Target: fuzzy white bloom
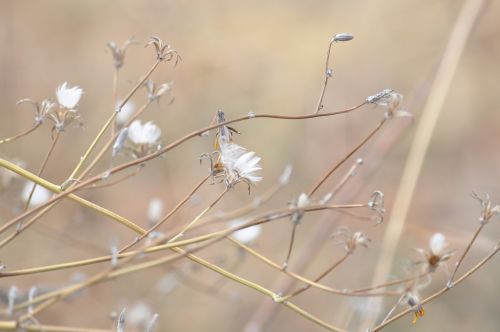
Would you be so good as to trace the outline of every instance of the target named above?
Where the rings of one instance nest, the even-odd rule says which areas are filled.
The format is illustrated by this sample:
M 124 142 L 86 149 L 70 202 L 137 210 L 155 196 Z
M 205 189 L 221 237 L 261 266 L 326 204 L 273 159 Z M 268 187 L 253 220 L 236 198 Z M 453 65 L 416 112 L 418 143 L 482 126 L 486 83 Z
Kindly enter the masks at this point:
M 47 190 L 46 188 L 42 187 L 39 185 L 37 185 L 33 193 L 29 206 L 31 207 L 39 205 L 47 201 L 51 198 L 52 194 L 51 191 Z M 24 202 L 27 202 L 28 200 L 33 187 L 33 182 L 28 182 L 24 185 L 21 196 Z
M 130 308 L 126 314 L 126 318 L 127 322 L 131 325 L 135 327 L 139 327 L 144 328 L 148 326 L 150 322 L 154 315 L 150 307 L 146 304 L 142 302 L 138 302 L 131 308 Z
M 78 104 L 83 93 L 83 91 L 80 87 L 76 86 L 70 88 L 67 82 L 63 82 L 56 90 L 56 96 L 59 104 L 64 107 L 68 109 L 74 109 Z
M 230 185 L 242 180 L 254 184 L 262 180 L 261 176 L 255 174 L 262 169 L 259 164 L 261 157 L 256 156 L 255 152 L 248 152 L 245 148 L 233 143 L 221 144 L 221 161 L 226 171 L 226 180 Z
M 243 243 L 246 244 L 250 243 L 256 240 L 261 233 L 262 231 L 262 226 L 260 225 L 257 225 L 249 227 L 237 231 L 233 233 L 233 237 L 238 241 Z M 230 223 L 231 228 L 232 227 L 238 227 L 245 223 L 245 221 L 243 220 L 235 220 Z
M 438 256 L 440 256 L 446 248 L 448 244 L 445 237 L 442 233 L 435 233 L 431 238 L 429 242 L 429 246 L 431 251 L 433 255 Z
M 289 183 L 290 179 L 293 169 L 292 165 L 288 164 L 285 168 L 282 174 L 279 179 L 279 181 L 281 185 L 285 185 Z
M 160 138 L 161 134 L 161 129 L 157 126 L 151 121 L 148 122 L 143 125 L 140 120 L 135 120 L 129 127 L 128 134 L 128 138 L 134 143 L 139 145 L 148 144 L 153 144 L 157 143 Z
M 135 104 L 131 101 L 129 100 L 124 104 L 119 112 L 117 112 L 115 119 L 116 124 L 121 127 L 122 126 L 132 117 L 135 112 Z M 116 105 L 116 110 L 118 111 L 118 107 L 120 106 L 121 102 L 120 100 Z
M 169 273 L 160 278 L 156 284 L 155 289 L 163 295 L 165 295 L 169 293 L 173 290 L 175 289 L 179 282 L 178 278 L 175 274 L 171 273 Z
M 308 205 L 310 202 L 308 195 L 304 193 L 301 193 L 298 198 L 297 200 L 297 204 L 295 205 L 299 208 L 302 208 Z
M 162 218 L 163 214 L 164 206 L 163 202 L 159 199 L 158 198 L 154 198 L 149 202 L 148 209 L 148 220 L 151 225 L 155 224 Z

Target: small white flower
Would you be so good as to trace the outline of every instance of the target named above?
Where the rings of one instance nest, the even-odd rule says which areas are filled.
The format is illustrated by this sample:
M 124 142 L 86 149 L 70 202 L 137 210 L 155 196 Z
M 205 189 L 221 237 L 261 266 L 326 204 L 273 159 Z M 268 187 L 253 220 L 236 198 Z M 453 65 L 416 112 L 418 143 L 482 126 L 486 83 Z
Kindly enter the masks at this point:
M 50 191 L 45 188 L 38 185 L 37 185 L 31 199 L 30 203 L 30 207 L 36 206 L 41 204 L 47 201 L 51 198 L 52 194 L 51 191 Z M 27 202 L 28 200 L 33 187 L 33 182 L 27 182 L 24 187 L 22 191 L 22 198 L 24 202 Z
M 133 115 L 135 111 L 135 104 L 131 101 L 129 100 L 124 104 L 119 112 L 117 112 L 115 119 L 116 124 L 120 127 L 124 125 Z M 116 110 L 118 111 L 118 107 L 120 106 L 121 102 L 120 100 L 116 105 Z
M 298 198 L 297 201 L 296 205 L 298 208 L 302 208 L 308 205 L 310 201 L 308 195 L 304 193 L 301 193 Z
M 83 93 L 83 91 L 80 87 L 76 86 L 70 88 L 67 82 L 63 82 L 56 90 L 56 96 L 59 104 L 64 107 L 68 109 L 75 109 L 78 104 Z
M 163 203 L 160 199 L 156 198 L 154 198 L 149 202 L 148 211 L 148 220 L 151 226 L 155 224 L 161 219 L 163 215 L 163 211 L 164 207 Z
M 134 143 L 140 145 L 147 144 L 151 145 L 157 143 L 160 138 L 161 134 L 161 129 L 157 126 L 151 121 L 148 122 L 143 125 L 140 120 L 135 120 L 129 127 L 128 138 Z
M 446 248 L 448 244 L 444 235 L 440 233 L 435 233 L 431 238 L 429 242 L 429 246 L 431 251 L 433 255 L 438 256 L 440 256 Z
M 137 328 L 143 328 L 147 327 L 154 315 L 152 310 L 151 310 L 150 306 L 142 302 L 138 302 L 131 308 L 127 311 L 126 315 L 126 319 L 129 324 Z
M 240 181 L 246 182 L 250 184 L 254 184 L 262 180 L 262 177 L 255 174 L 262 169 L 259 164 L 261 158 L 257 156 L 254 151 L 247 152 L 247 150 L 236 144 L 230 143 L 221 145 L 221 161 L 224 166 L 226 173 L 226 183 L 230 186 Z
M 255 225 L 250 227 L 244 228 L 233 233 L 233 236 L 236 240 L 245 244 L 251 243 L 252 242 L 258 238 L 262 231 L 262 226 L 260 225 Z M 235 228 L 240 226 L 244 224 L 246 222 L 243 220 L 235 220 L 230 223 L 231 227 Z

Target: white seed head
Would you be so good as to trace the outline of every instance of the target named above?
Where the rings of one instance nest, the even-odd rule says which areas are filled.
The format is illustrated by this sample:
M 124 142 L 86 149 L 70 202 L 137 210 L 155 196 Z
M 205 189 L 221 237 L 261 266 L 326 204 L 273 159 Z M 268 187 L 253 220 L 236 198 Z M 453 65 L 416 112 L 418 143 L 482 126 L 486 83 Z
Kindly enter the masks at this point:
M 254 241 L 258 238 L 262 231 L 262 226 L 260 225 L 257 225 L 245 228 L 244 228 L 233 233 L 233 237 L 240 242 L 246 244 L 250 243 Z M 236 228 L 244 224 L 246 222 L 243 220 L 237 220 L 239 219 L 235 220 L 230 223 L 230 227 Z
M 256 156 L 255 152 L 248 152 L 245 148 L 233 143 L 225 143 L 220 145 L 221 151 L 221 161 L 224 166 L 226 173 L 226 181 L 230 186 L 240 181 L 244 181 L 253 184 L 262 180 L 262 177 L 255 174 L 262 169 L 259 163 L 261 159 L 260 157 Z
M 56 96 L 59 104 L 64 107 L 71 110 L 76 108 L 78 104 L 83 93 L 83 91 L 79 86 L 69 87 L 68 82 L 63 82 L 56 90 Z
M 152 310 L 149 305 L 142 302 L 137 302 L 133 307 L 128 310 L 127 315 L 127 322 L 131 325 L 135 327 L 139 327 L 144 328 L 148 325 L 154 315 Z
M 429 242 L 429 246 L 431 251 L 433 255 L 438 256 L 439 256 L 443 253 L 447 246 L 448 245 L 446 239 L 444 235 L 440 233 L 435 233 L 431 238 Z
M 40 186 L 41 185 L 37 185 L 34 191 L 30 201 L 30 207 L 36 206 L 46 202 L 47 201 L 51 198 L 52 194 L 50 191 L 45 188 Z M 29 181 L 24 186 L 22 191 L 22 195 L 21 195 L 24 202 L 27 202 L 28 200 L 33 187 L 33 182 Z
M 302 208 L 307 206 L 310 202 L 308 195 L 304 193 L 301 193 L 298 198 L 297 200 L 297 204 L 296 204 L 298 208 Z
M 147 211 L 148 217 L 148 221 L 151 226 L 156 224 L 162 217 L 163 215 L 164 205 L 162 201 L 158 198 L 154 198 L 149 202 L 148 209 L 148 213 Z
M 282 185 L 284 185 L 288 184 L 293 170 L 293 166 L 289 164 L 287 165 L 286 165 L 284 170 L 279 179 L 279 183 Z
M 149 145 L 156 144 L 159 140 L 161 136 L 161 129 L 157 126 L 151 121 L 148 122 L 143 125 L 140 120 L 136 120 L 129 126 L 128 137 L 133 143 L 140 145 L 146 144 Z
M 121 109 L 118 107 L 120 106 L 122 102 L 121 101 L 117 102 L 116 106 L 116 110 L 117 114 L 115 118 L 115 121 L 118 126 L 122 126 L 134 115 L 135 111 L 135 105 L 133 101 L 129 100 L 121 107 Z

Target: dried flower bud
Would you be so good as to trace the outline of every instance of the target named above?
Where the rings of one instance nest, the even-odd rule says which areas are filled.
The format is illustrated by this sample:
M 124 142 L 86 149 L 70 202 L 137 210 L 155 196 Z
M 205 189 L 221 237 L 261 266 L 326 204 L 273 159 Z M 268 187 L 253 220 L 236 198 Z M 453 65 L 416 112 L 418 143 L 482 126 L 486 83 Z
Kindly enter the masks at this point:
M 167 44 L 164 44 L 162 40 L 158 37 L 154 36 L 152 36 L 148 42 L 146 46 L 150 45 L 154 46 L 156 50 L 157 58 L 160 61 L 170 61 L 174 58 L 176 59 L 175 64 L 181 59 L 177 51 Z
M 123 308 L 118 318 L 116 331 L 119 332 L 125 332 L 125 318 L 126 310 L 127 309 Z
M 164 205 L 162 201 L 158 198 L 154 198 L 149 202 L 147 216 L 148 214 L 148 219 L 149 225 L 153 226 L 154 225 L 162 218 L 163 214 Z
M 114 157 L 123 149 L 124 145 L 125 142 L 128 136 L 128 127 L 121 129 L 116 140 L 115 141 L 112 148 L 112 156 Z
M 292 165 L 288 164 L 285 168 L 279 179 L 279 182 L 281 186 L 288 184 L 292 173 L 293 169 Z
M 343 42 L 352 40 L 354 38 L 352 34 L 346 33 L 340 33 L 338 34 L 337 34 L 333 37 L 332 42 Z
M 124 63 L 125 55 L 127 48 L 131 45 L 136 43 L 133 38 L 132 36 L 131 38 L 127 39 L 124 44 L 120 47 L 114 42 L 110 42 L 105 45 L 111 50 L 115 68 L 120 68 L 122 67 Z
M 489 195 L 487 194 L 486 194 L 484 199 L 480 198 L 477 194 L 473 192 L 472 197 L 480 202 L 481 206 L 481 211 L 480 215 L 479 220 L 481 224 L 485 224 L 489 222 L 495 215 L 500 217 L 500 206 L 498 205 L 493 206 Z

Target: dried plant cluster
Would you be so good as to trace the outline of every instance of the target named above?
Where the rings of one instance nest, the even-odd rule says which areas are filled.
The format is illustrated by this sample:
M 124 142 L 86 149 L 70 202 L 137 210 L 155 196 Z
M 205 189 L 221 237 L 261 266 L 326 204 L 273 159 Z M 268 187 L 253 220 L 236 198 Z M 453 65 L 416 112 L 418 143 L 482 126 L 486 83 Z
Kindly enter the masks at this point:
M 118 100 L 116 90 L 119 72 L 125 64 L 127 49 L 139 42 L 129 39 L 121 47 L 113 42 L 108 43 L 114 66 L 113 95 L 116 106 L 63 183 L 53 183 L 44 177 L 45 167 L 60 139 L 65 139 L 65 132 L 73 130 L 70 125 L 81 122 L 79 102 L 85 95 L 83 89 L 65 81 L 55 89 L 55 97 L 38 101 L 22 99 L 18 107 L 30 107 L 34 112 L 34 124 L 24 132 L 2 140 L 0 144 L 21 140 L 29 143 L 29 134 L 45 125 L 51 126 L 52 142 L 36 174 L 28 171 L 26 165 L 18 160 L 0 159 L 2 194 L 17 195 L 22 207 L 13 217 L 3 216 L 0 226 L 0 250 L 14 241 L 49 211 L 56 210 L 60 200 L 69 199 L 122 225 L 136 235 L 135 240 L 121 247 L 110 245 L 108 255 L 81 260 L 14 269 L 9 266 L 0 266 L 1 291 L 0 330 L 55 331 L 145 331 L 162 330 L 157 323 L 160 314 L 145 305 L 125 308 L 113 316 L 113 328 L 57 326 L 38 319 L 40 313 L 50 310 L 55 303 L 70 299 L 67 305 L 78 306 L 78 292 L 95 285 L 148 269 L 187 260 L 212 271 L 227 280 L 249 287 L 315 324 L 331 331 L 344 331 L 343 327 L 324 320 L 294 303 L 294 298 L 313 288 L 337 297 L 385 297 L 394 305 L 379 313 L 378 320 L 369 330 L 377 331 L 408 314 L 415 325 L 424 314 L 425 305 L 467 278 L 496 254 L 500 248 L 498 244 L 489 254 L 460 276 L 462 263 L 482 230 L 500 213 L 500 207 L 492 203 L 489 197 L 472 196 L 481 204 L 477 229 L 465 248 L 449 248 L 445 235 L 437 233 L 430 238 L 428 247 L 416 249 L 421 258 L 413 262 L 404 275 L 396 279 L 387 276 L 387 282 L 355 289 L 341 289 L 326 285 L 323 279 L 331 275 L 357 252 L 377 241 L 361 231 L 343 226 L 330 235 L 334 242 L 343 247 L 343 256 L 331 258 L 332 263 L 316 276 L 307 276 L 292 269 L 294 257 L 302 248 L 295 246 L 295 238 L 305 215 L 320 211 L 325 214 L 335 210 L 353 219 L 360 219 L 358 211 L 366 210 L 371 216 L 367 218 L 375 227 L 384 227 L 384 193 L 375 190 L 364 202 L 345 203 L 336 201 L 339 192 L 349 185 L 349 181 L 356 173 L 363 160 L 350 161 L 362 147 L 369 145 L 373 136 L 379 135 L 386 123 L 412 114 L 402 109 L 403 96 L 389 88 L 366 98 L 353 108 L 327 112 L 323 100 L 333 71 L 330 67 L 330 57 L 335 44 L 352 41 L 353 35 L 342 33 L 334 36 L 328 44 L 323 86 L 316 107 L 308 114 L 294 116 L 288 115 L 250 113 L 230 120 L 222 110 L 215 112 L 212 123 L 175 140 L 162 138 L 162 129 L 154 123 L 141 121 L 141 117 L 153 102 L 172 103 L 172 82 L 156 84 L 149 77 L 163 63 L 177 64 L 181 59 L 177 51 L 157 37 L 152 37 L 147 44 L 154 49 L 153 64 L 123 99 Z M 284 202 L 281 209 L 267 210 L 262 206 L 292 179 L 292 166 L 287 165 L 278 179 L 263 179 L 260 156 L 237 143 L 237 122 L 249 121 L 258 128 L 256 119 L 305 120 L 324 117 L 347 116 L 352 112 L 375 111 L 384 109 L 379 121 L 362 141 L 322 174 L 313 185 L 290 202 Z M 214 139 L 213 150 L 200 155 L 200 164 L 209 165 L 209 170 L 172 210 L 166 212 L 161 200 L 152 199 L 147 212 L 147 229 L 100 204 L 80 197 L 81 190 L 109 187 L 141 175 L 148 162 L 183 146 L 186 141 L 211 135 Z M 200 251 L 224 240 L 240 249 L 242 260 L 248 255 L 294 280 L 299 286 L 284 293 L 247 279 L 216 262 L 201 258 Z M 32 274 L 41 274 L 68 269 L 80 269 L 102 262 L 100 272 L 49 291 L 35 284 L 27 291 L 16 288 L 16 277 Z M 264 225 L 284 219 L 290 222 L 281 224 L 285 232 L 290 232 L 289 241 L 281 262 L 275 261 L 253 245 L 265 231 Z M 199 188 L 209 184 L 214 190 L 223 189 L 194 219 L 179 220 L 173 228 L 168 222 L 194 198 Z M 248 204 L 220 214 L 209 214 L 219 201 L 241 184 L 248 189 L 250 200 Z M 448 274 L 448 283 L 434 294 L 425 293 L 435 273 Z M 325 188 L 326 179 L 339 172 L 340 166 L 353 162 L 352 167 L 333 188 Z M 187 275 L 180 272 L 162 281 L 162 289 L 169 291 Z M 146 103 L 137 109 L 130 99 L 144 91 L 147 95 Z M 14 181 L 24 181 L 24 189 L 18 194 L 11 188 Z M 111 167 L 97 171 L 97 165 L 103 160 L 111 160 Z M 257 185 L 269 188 L 256 198 L 252 188 Z M 151 258 L 150 254 L 159 252 L 164 254 Z M 455 262 L 450 272 L 446 265 Z

